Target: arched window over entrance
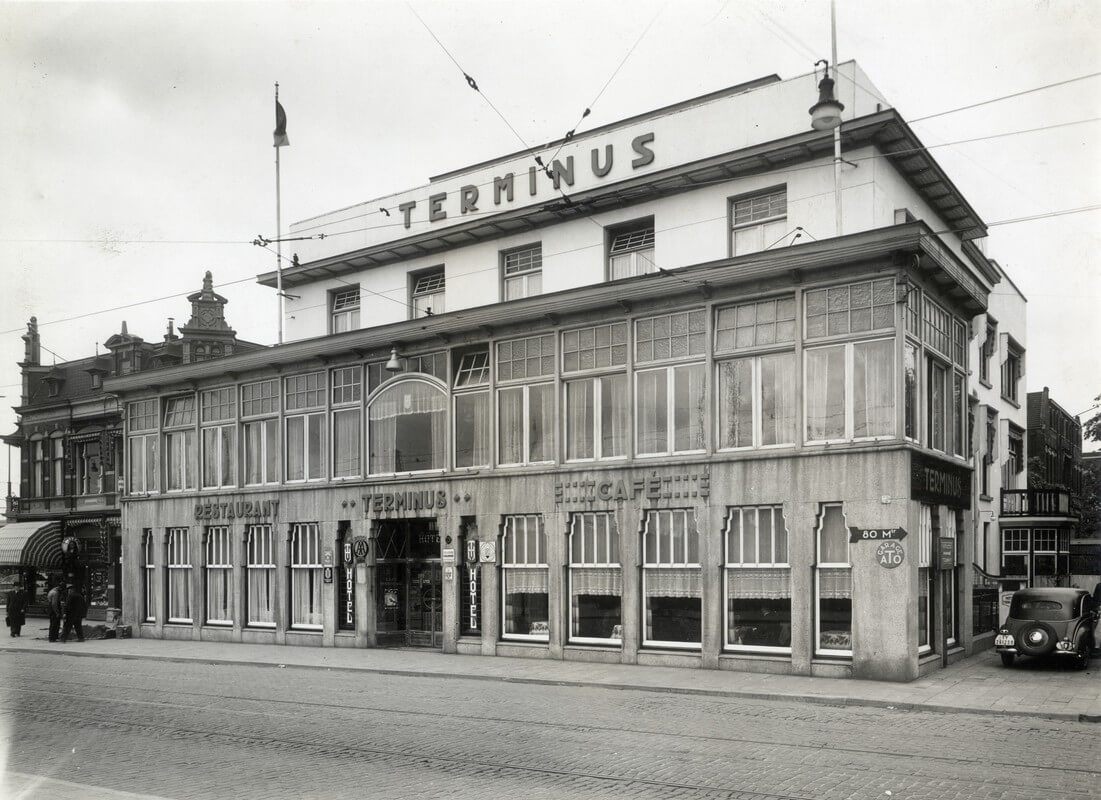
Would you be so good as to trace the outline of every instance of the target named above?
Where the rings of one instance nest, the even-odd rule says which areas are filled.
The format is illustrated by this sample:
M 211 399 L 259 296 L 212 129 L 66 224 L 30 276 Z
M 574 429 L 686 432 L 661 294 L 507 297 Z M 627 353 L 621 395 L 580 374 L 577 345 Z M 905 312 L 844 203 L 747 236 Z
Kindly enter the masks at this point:
M 378 474 L 445 469 L 446 463 L 447 417 L 447 396 L 445 391 L 435 383 L 421 378 L 410 378 L 381 389 L 368 405 L 368 422 L 369 470 L 371 474 Z

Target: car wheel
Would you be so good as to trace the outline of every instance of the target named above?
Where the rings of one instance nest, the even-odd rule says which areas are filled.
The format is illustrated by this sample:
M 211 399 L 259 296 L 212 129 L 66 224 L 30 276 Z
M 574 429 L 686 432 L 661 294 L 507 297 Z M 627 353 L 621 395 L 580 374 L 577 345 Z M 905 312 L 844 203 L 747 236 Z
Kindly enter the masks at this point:
M 1000 653 L 1001 661 L 1004 667 L 1011 667 L 1014 662 L 1015 654 L 1011 653 L 1003 652 Z
M 1082 670 L 1086 669 L 1089 663 L 1091 649 L 1086 637 L 1082 637 L 1079 641 L 1076 653 L 1076 658 L 1075 665 L 1077 669 Z
M 1053 651 L 1055 647 L 1056 637 L 1051 627 L 1042 621 L 1033 621 L 1023 628 L 1017 636 L 1017 646 L 1022 653 L 1031 656 L 1040 656 L 1045 655 Z

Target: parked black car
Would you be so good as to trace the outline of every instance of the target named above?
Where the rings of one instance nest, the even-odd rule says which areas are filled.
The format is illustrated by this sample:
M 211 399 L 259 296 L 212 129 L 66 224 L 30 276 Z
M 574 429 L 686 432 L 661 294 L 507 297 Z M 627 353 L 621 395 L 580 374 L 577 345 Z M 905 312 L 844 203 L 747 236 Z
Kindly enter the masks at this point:
M 1094 628 L 1099 613 L 1090 593 L 1084 590 L 1071 588 L 1035 588 L 1020 590 L 1013 594 L 1007 619 L 996 635 L 995 646 L 1005 666 L 1011 666 L 1016 655 L 1041 656 L 1051 655 L 1071 657 L 1078 668 L 1083 669 L 1087 666 L 1094 643 Z

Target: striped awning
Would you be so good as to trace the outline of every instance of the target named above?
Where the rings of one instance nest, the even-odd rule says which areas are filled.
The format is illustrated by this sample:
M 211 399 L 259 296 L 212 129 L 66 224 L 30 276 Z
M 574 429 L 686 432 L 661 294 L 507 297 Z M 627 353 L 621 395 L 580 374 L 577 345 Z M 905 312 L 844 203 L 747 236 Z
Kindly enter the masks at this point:
M 40 521 L 38 522 L 10 523 L 0 529 L 0 565 L 15 565 L 41 567 L 60 567 L 62 563 L 61 538 L 61 526 L 59 521 Z

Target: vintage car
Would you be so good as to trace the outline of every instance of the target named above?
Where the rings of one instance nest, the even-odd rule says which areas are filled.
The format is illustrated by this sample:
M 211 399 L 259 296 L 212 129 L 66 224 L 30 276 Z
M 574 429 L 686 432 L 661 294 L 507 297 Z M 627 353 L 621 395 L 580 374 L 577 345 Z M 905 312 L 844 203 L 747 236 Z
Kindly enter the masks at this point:
M 995 637 L 995 648 L 1000 654 L 1003 665 L 1011 667 L 1017 655 L 1040 656 L 1053 655 L 1073 658 L 1076 667 L 1083 669 L 1087 666 L 1094 643 L 1094 632 L 1098 611 L 1089 592 L 1073 588 L 1035 588 L 1020 590 L 1013 594 L 1007 618 Z

